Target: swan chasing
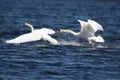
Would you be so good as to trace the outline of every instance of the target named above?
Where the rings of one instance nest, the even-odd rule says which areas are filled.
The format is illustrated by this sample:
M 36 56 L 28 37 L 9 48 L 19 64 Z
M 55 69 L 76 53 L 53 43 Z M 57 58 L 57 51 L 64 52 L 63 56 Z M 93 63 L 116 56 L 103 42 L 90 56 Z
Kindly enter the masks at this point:
M 81 24 L 81 28 L 80 32 L 75 32 L 71 30 L 61 29 L 56 32 L 64 32 L 72 34 L 75 36 L 77 36 L 82 39 L 89 41 L 89 44 L 91 44 L 95 41 L 96 42 L 101 42 L 101 43 L 105 42 L 102 36 L 96 36 L 94 35 L 97 30 L 99 30 L 104 31 L 102 26 L 100 24 L 93 20 L 88 19 L 88 22 L 82 21 L 83 20 L 79 20 L 77 21 Z
M 57 45 L 58 43 L 58 41 L 50 36 L 49 34 L 53 34 L 56 32 L 54 30 L 46 28 L 39 29 L 35 29 L 35 31 L 32 25 L 28 23 L 23 24 L 26 26 L 27 26 L 31 28 L 31 32 L 26 34 L 21 35 L 16 38 L 9 40 L 6 41 L 6 43 L 23 43 L 33 41 L 42 40 L 50 42 L 52 45 Z

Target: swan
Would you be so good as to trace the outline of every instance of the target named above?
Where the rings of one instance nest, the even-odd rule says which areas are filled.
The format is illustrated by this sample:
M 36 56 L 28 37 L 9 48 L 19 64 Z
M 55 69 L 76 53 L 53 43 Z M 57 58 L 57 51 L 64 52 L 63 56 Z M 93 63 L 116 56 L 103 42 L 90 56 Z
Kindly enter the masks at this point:
M 53 34 L 56 32 L 54 30 L 46 28 L 38 29 L 34 29 L 32 25 L 28 23 L 24 23 L 25 26 L 27 26 L 31 28 L 31 32 L 29 33 L 24 34 L 19 36 L 16 38 L 10 40 L 6 40 L 6 43 L 24 43 L 32 41 L 42 40 L 47 41 L 54 45 L 57 45 L 58 43 L 58 41 L 50 36 L 49 34 Z
M 77 21 L 81 24 L 81 28 L 80 32 L 74 32 L 74 31 L 67 29 L 69 30 L 65 29 L 61 29 L 56 32 L 64 32 L 72 34 L 75 36 L 77 36 L 82 39 L 86 40 L 90 43 L 88 44 L 93 44 L 94 40 L 96 42 L 101 42 L 101 43 L 105 42 L 102 36 L 98 35 L 99 36 L 95 36 L 95 32 L 98 30 L 104 31 L 102 26 L 100 24 L 93 20 L 88 19 L 88 21 L 87 22 L 80 20 Z

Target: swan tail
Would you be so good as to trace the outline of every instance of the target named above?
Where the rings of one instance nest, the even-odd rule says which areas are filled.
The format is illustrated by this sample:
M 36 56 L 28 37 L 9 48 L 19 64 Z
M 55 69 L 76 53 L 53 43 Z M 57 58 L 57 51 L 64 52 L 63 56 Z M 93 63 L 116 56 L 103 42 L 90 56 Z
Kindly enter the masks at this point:
M 105 42 L 102 36 L 97 36 L 96 38 L 95 36 L 95 41 L 98 42 Z
M 91 43 L 93 41 L 101 43 L 104 43 L 105 41 L 102 36 L 96 36 L 98 37 L 93 37 L 89 38 L 89 43 Z

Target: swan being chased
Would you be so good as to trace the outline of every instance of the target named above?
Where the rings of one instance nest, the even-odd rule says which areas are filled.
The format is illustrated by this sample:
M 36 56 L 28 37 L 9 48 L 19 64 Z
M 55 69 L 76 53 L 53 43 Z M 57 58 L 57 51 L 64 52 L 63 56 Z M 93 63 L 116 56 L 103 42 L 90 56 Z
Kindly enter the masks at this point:
M 56 32 L 54 30 L 46 28 L 39 29 L 35 29 L 35 31 L 32 25 L 28 23 L 26 23 L 23 25 L 30 27 L 31 28 L 31 32 L 29 33 L 18 36 L 18 37 L 11 40 L 7 40 L 6 43 L 23 43 L 33 41 L 42 40 L 50 42 L 52 45 L 57 45 L 58 43 L 58 41 L 50 36 L 49 34 L 53 34 Z
M 99 42 L 103 43 L 104 41 L 103 37 L 101 36 L 96 36 L 94 35 L 97 30 L 99 30 L 104 31 L 102 26 L 98 23 L 96 21 L 92 20 L 89 19 L 88 22 L 82 21 L 83 20 L 79 20 L 77 21 L 81 24 L 81 28 L 80 32 L 75 32 L 71 30 L 61 29 L 57 31 L 60 32 L 64 32 L 72 34 L 75 36 L 77 36 L 82 39 L 89 41 L 89 44 L 92 44 L 94 42 L 92 41 Z

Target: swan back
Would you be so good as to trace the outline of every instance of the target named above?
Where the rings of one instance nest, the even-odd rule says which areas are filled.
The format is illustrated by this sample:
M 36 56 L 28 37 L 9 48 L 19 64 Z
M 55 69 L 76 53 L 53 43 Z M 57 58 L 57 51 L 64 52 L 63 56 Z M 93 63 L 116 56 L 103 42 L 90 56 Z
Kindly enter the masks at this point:
M 42 32 L 42 34 L 54 34 L 56 32 L 54 30 L 46 28 L 42 28 L 41 30 L 40 28 L 40 32 Z

